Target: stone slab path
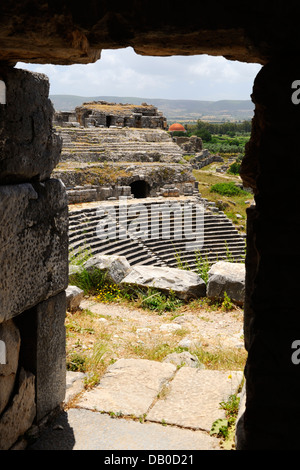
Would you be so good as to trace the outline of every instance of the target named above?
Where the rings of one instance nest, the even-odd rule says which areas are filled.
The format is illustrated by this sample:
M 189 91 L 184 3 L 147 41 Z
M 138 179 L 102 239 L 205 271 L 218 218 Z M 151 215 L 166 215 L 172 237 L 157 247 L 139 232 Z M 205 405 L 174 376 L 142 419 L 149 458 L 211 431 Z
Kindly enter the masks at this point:
M 83 390 L 73 408 L 68 408 L 58 416 L 56 420 L 42 432 L 39 439 L 28 450 L 194 450 L 221 450 L 219 440 L 209 434 L 213 422 L 219 418 L 224 418 L 224 411 L 220 409 L 220 401 L 227 401 L 229 395 L 235 393 L 243 378 L 243 372 L 229 372 L 208 370 L 183 366 L 179 368 L 172 364 L 140 359 L 121 359 L 109 367 L 97 386 L 91 390 Z M 74 393 L 80 392 L 80 383 L 82 383 L 82 374 L 68 374 L 68 388 L 66 400 L 71 400 Z

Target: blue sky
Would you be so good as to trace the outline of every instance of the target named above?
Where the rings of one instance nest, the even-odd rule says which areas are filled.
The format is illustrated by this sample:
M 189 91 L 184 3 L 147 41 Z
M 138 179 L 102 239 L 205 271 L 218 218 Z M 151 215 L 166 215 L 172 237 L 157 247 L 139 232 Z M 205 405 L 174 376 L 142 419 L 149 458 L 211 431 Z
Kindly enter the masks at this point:
M 233 61 L 229 61 L 222 57 L 214 57 L 205 55 L 161 57 L 138 56 L 131 48 L 113 50 L 102 50 L 101 59 L 94 64 L 65 66 L 28 64 L 18 63 L 16 67 L 46 74 L 49 78 L 50 84 L 50 94 L 65 94 L 85 96 L 125 96 L 149 98 L 180 99 L 211 100 L 231 99 L 244 100 L 250 99 L 254 79 L 261 67 L 259 64 L 250 64 Z

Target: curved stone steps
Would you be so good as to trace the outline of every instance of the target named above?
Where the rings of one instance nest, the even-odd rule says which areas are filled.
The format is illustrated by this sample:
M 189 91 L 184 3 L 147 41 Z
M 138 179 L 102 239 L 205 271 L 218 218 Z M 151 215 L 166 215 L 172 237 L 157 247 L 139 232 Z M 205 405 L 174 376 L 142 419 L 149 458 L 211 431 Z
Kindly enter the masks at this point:
M 136 239 L 130 231 L 125 229 L 124 220 L 119 219 L 120 214 L 118 204 L 105 206 L 101 204 L 101 208 L 109 208 L 111 214 L 115 215 L 116 227 L 117 233 L 114 228 L 105 234 L 110 238 L 101 240 L 97 235 L 96 228 L 100 221 L 107 217 L 107 213 L 100 217 L 96 208 L 84 209 L 70 212 L 69 223 L 69 233 L 70 247 L 74 252 L 79 251 L 84 247 L 88 247 L 91 253 L 114 254 L 124 255 L 132 265 L 137 264 L 143 264 L 168 265 L 173 267 L 178 265 L 177 259 L 178 255 L 183 265 L 188 264 L 192 270 L 196 268 L 196 256 L 197 248 L 191 252 L 186 249 L 186 244 L 191 241 L 187 238 L 176 239 L 172 238 L 173 229 L 180 218 L 170 218 L 170 227 L 171 239 L 162 238 L 166 233 L 160 226 L 157 239 Z M 210 262 L 215 262 L 221 259 L 227 259 L 229 253 L 234 261 L 241 261 L 245 254 L 245 241 L 235 228 L 230 220 L 222 213 L 215 214 L 207 211 L 203 214 L 204 220 L 204 242 L 200 250 L 201 256 L 205 261 L 206 257 Z M 139 217 L 139 222 L 144 222 L 146 226 L 151 220 L 151 207 L 155 212 L 153 220 L 161 222 L 161 218 L 157 214 L 158 205 L 162 202 L 155 204 L 151 203 L 140 203 L 149 211 L 146 217 Z M 187 218 L 186 232 L 195 228 L 195 220 L 192 216 Z M 127 229 L 136 217 L 127 216 Z M 120 239 L 118 230 L 122 230 L 122 235 L 126 234 L 126 239 Z M 203 238 L 198 236 L 197 247 L 201 244 Z

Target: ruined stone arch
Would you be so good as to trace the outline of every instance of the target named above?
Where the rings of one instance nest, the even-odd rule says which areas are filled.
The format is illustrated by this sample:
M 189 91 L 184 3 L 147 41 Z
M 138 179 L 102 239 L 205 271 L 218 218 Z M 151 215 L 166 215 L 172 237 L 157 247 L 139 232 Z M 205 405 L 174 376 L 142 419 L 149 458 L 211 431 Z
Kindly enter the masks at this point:
M 147 198 L 150 194 L 151 188 L 149 183 L 144 179 L 138 179 L 132 182 L 128 185 L 131 187 L 131 191 L 132 195 L 136 198 Z

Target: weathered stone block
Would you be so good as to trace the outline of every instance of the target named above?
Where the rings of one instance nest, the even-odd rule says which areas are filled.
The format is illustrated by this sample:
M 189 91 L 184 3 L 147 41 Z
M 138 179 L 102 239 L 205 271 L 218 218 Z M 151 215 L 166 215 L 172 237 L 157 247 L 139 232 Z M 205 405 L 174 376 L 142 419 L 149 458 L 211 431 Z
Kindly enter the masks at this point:
M 209 277 L 207 285 L 207 297 L 214 299 L 215 298 L 224 298 L 225 292 L 230 298 L 232 300 L 243 305 L 245 296 L 245 263 L 234 263 L 221 261 L 214 264 L 210 269 L 208 273 Z
M 78 405 L 83 408 L 109 412 L 121 412 L 125 415 L 131 415 L 140 416 L 148 412 L 149 408 L 156 398 L 166 381 L 170 380 L 176 370 L 176 366 L 172 364 L 164 363 L 142 359 L 130 359 L 120 359 L 114 364 L 110 366 L 97 387 L 83 395 L 81 400 Z
M 0 418 L 0 450 L 9 450 L 18 439 L 21 436 L 29 429 L 33 422 L 36 410 L 35 403 L 35 379 L 33 375 L 22 368 L 20 372 L 17 392 L 14 397 L 10 406 Z
M 6 86 L 6 106 L 0 106 L 0 180 L 2 184 L 24 182 L 32 179 L 43 180 L 50 177 L 52 171 L 59 161 L 61 148 L 61 139 L 52 131 L 52 119 L 54 111 L 53 106 L 49 98 L 49 81 L 45 75 L 8 67 L 0 67 L 0 76 Z
M 212 370 L 203 370 L 195 368 L 183 367 L 179 369 L 174 378 L 170 383 L 169 392 L 164 400 L 158 399 L 147 415 L 147 420 L 161 423 L 163 419 L 168 424 L 184 427 L 196 430 L 200 429 L 210 432 L 212 425 L 215 420 L 225 418 L 225 412 L 220 407 L 220 402 L 228 400 L 228 397 L 236 392 L 243 378 L 243 371 L 231 371 L 230 374 L 226 371 Z
M 91 258 L 84 264 L 84 268 L 89 272 L 93 272 L 96 268 L 106 274 L 107 279 L 113 282 L 118 283 L 122 281 L 130 271 L 131 267 L 125 256 L 111 255 L 96 255 Z
M 34 306 L 38 303 L 64 290 L 68 284 L 68 210 L 65 189 L 60 181 L 52 179 L 43 183 L 0 186 L 0 322 L 7 320 Z
M 22 340 L 20 353 L 21 365 L 36 376 L 36 399 L 37 413 L 36 418 L 38 422 L 50 412 L 62 404 L 65 397 L 66 385 L 66 368 L 65 335 L 66 293 L 61 291 L 61 293 L 39 304 L 33 308 L 17 317 L 16 322 L 20 330 Z
M 172 291 L 180 298 L 184 300 L 205 296 L 206 292 L 206 287 L 205 283 L 196 273 L 175 268 L 150 266 L 135 265 L 121 283 L 128 284 L 128 285 L 135 284 L 141 287 L 148 288 L 155 288 L 164 292 L 168 292 Z

